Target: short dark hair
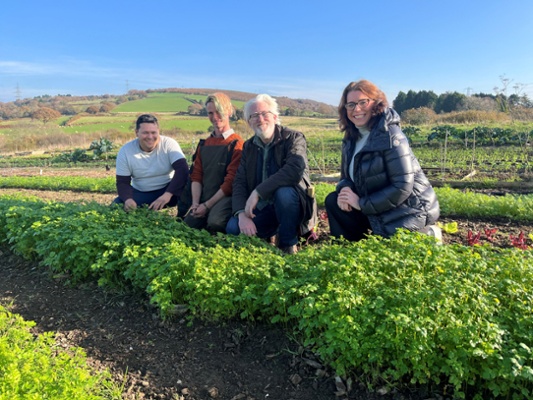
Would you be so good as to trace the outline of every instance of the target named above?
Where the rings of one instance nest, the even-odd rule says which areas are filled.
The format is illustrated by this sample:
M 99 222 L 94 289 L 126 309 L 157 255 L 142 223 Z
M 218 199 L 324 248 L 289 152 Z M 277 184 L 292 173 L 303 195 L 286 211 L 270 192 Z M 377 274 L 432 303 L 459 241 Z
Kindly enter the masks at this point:
M 157 125 L 159 127 L 158 120 L 154 115 L 150 114 L 142 114 L 137 118 L 136 125 L 136 130 L 137 132 L 140 128 L 140 125 L 143 123 L 152 123 Z

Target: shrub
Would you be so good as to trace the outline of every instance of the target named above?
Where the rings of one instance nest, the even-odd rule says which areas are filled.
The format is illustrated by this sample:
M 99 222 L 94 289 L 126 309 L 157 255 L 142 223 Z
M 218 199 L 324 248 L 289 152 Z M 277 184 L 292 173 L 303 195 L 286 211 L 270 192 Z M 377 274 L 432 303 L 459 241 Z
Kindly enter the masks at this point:
M 463 111 L 447 113 L 438 115 L 435 122 L 442 123 L 454 123 L 458 124 L 467 123 L 479 123 L 502 122 L 508 122 L 509 118 L 508 114 L 502 112 L 492 111 L 466 110 L 468 111 Z
M 402 112 L 401 117 L 402 121 L 408 124 L 415 125 L 420 125 L 432 123 L 435 120 L 436 114 L 432 109 L 425 107 L 419 107 L 421 108 L 411 109 Z

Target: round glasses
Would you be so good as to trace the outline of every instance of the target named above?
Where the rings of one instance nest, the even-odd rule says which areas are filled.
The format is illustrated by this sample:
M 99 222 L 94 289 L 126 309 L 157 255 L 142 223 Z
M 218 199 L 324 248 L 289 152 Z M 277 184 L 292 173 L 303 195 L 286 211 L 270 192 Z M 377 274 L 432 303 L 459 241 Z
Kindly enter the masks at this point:
M 269 114 L 274 114 L 270 111 L 264 111 L 262 112 L 257 112 L 250 115 L 249 120 L 253 120 L 255 121 L 259 120 L 259 117 L 261 117 L 265 119 Z
M 356 102 L 350 102 L 346 103 L 344 107 L 348 110 L 352 110 L 356 108 L 357 105 L 358 107 L 359 105 L 360 109 L 365 109 L 373 99 L 363 99 Z

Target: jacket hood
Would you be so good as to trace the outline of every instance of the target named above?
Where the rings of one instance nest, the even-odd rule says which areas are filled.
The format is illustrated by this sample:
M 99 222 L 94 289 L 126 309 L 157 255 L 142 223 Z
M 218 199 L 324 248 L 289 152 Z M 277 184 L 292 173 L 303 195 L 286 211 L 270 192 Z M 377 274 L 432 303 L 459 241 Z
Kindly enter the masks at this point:
M 392 108 L 387 108 L 384 112 L 382 117 L 379 121 L 377 127 L 378 130 L 383 131 L 389 131 L 389 127 L 392 125 L 398 125 L 399 127 L 400 121 L 400 117 L 398 113 Z
M 392 147 L 392 136 L 400 130 L 400 117 L 396 111 L 391 108 L 387 108 L 384 112 L 379 121 L 373 128 L 369 138 L 365 147 L 365 151 L 381 151 Z

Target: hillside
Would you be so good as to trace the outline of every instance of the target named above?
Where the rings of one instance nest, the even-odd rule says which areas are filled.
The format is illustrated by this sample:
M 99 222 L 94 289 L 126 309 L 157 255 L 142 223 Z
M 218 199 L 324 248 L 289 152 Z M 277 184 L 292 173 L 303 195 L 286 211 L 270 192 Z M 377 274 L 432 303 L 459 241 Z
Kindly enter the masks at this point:
M 226 93 L 232 100 L 237 109 L 241 109 L 244 103 L 256 95 L 252 93 L 220 89 L 198 88 L 162 88 L 143 91 L 139 90 L 131 90 L 125 95 L 75 96 L 67 95 L 45 96 L 23 99 L 7 103 L 0 103 L 0 120 L 8 120 L 22 118 L 33 118 L 35 112 L 45 107 L 56 111 L 65 116 L 70 116 L 87 113 L 91 114 L 108 113 L 118 106 L 121 109 L 114 112 L 176 112 L 194 115 L 188 107 L 202 102 L 208 94 L 220 91 Z M 334 117 L 336 113 L 336 107 L 310 99 L 292 99 L 288 97 L 275 97 L 278 101 L 281 113 L 285 115 L 308 116 L 321 116 Z M 158 96 L 160 102 L 151 102 L 149 109 L 145 109 L 144 99 L 153 99 Z

